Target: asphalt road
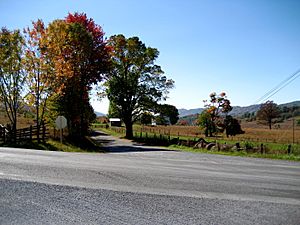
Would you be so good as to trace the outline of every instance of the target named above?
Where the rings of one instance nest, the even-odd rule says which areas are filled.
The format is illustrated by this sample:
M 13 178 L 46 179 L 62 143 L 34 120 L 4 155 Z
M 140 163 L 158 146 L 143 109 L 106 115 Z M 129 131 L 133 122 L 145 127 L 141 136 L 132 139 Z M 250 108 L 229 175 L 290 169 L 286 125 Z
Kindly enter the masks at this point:
M 91 153 L 69 153 L 7 148 L 0 148 L 0 224 L 133 224 L 269 224 L 300 225 L 300 163 L 284 161 L 246 158 L 169 151 L 158 148 L 140 146 L 125 140 L 121 140 L 108 136 L 102 135 L 94 138 L 103 144 L 110 153 L 101 154 Z

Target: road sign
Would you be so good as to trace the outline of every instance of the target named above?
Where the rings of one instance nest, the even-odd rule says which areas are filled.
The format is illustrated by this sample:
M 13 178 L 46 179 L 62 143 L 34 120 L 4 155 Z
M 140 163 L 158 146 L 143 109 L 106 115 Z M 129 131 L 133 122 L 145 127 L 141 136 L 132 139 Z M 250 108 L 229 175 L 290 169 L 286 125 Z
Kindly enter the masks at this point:
M 67 119 L 63 116 L 58 116 L 55 122 L 57 129 L 61 130 L 60 131 L 60 141 L 62 144 L 62 134 L 63 130 L 67 125 Z
M 57 129 L 64 129 L 67 125 L 67 119 L 63 116 L 58 116 L 55 122 Z

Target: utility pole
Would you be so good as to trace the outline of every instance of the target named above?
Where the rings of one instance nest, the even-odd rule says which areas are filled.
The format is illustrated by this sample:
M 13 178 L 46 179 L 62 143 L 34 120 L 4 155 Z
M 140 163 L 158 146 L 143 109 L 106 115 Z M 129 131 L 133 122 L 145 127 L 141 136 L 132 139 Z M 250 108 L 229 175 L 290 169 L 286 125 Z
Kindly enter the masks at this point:
M 295 113 L 295 109 L 293 109 L 292 117 L 293 119 L 292 120 L 293 126 L 292 124 L 293 132 L 293 142 L 292 142 L 294 146 L 295 140 L 295 118 L 294 113 L 295 115 L 294 111 Z

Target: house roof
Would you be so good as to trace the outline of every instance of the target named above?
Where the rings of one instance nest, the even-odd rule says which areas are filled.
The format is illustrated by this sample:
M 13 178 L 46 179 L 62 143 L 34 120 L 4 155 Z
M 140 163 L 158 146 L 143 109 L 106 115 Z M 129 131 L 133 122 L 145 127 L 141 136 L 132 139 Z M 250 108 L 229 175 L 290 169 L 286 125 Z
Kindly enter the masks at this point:
M 122 120 L 119 118 L 110 118 L 109 121 L 112 122 L 120 122 Z

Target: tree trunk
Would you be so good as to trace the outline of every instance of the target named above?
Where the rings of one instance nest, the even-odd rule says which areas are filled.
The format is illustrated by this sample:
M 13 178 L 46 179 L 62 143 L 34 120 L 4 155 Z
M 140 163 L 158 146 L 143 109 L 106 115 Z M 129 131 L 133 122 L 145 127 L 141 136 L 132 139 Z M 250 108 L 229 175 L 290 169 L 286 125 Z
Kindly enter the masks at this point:
M 272 120 L 269 120 L 268 123 L 270 131 L 272 128 Z
M 37 94 L 36 109 L 36 116 L 37 132 L 37 140 L 39 144 L 40 142 L 40 127 L 39 112 L 39 94 Z
M 133 124 L 131 120 L 126 120 L 128 121 L 124 121 L 126 128 L 126 136 L 124 136 L 128 139 L 133 139 Z
M 16 132 L 17 130 L 17 114 L 16 109 L 13 116 L 14 119 L 12 120 L 14 120 L 12 124 L 12 134 L 13 134 L 12 138 L 12 142 L 15 143 L 17 142 Z
M 38 71 L 37 78 L 37 82 L 36 97 L 37 95 L 36 100 L 36 115 L 37 131 L 37 138 L 39 144 L 40 142 L 40 125 L 39 114 L 40 98 L 40 75 Z
M 208 137 L 209 131 L 208 133 L 208 128 L 205 128 L 205 137 Z

